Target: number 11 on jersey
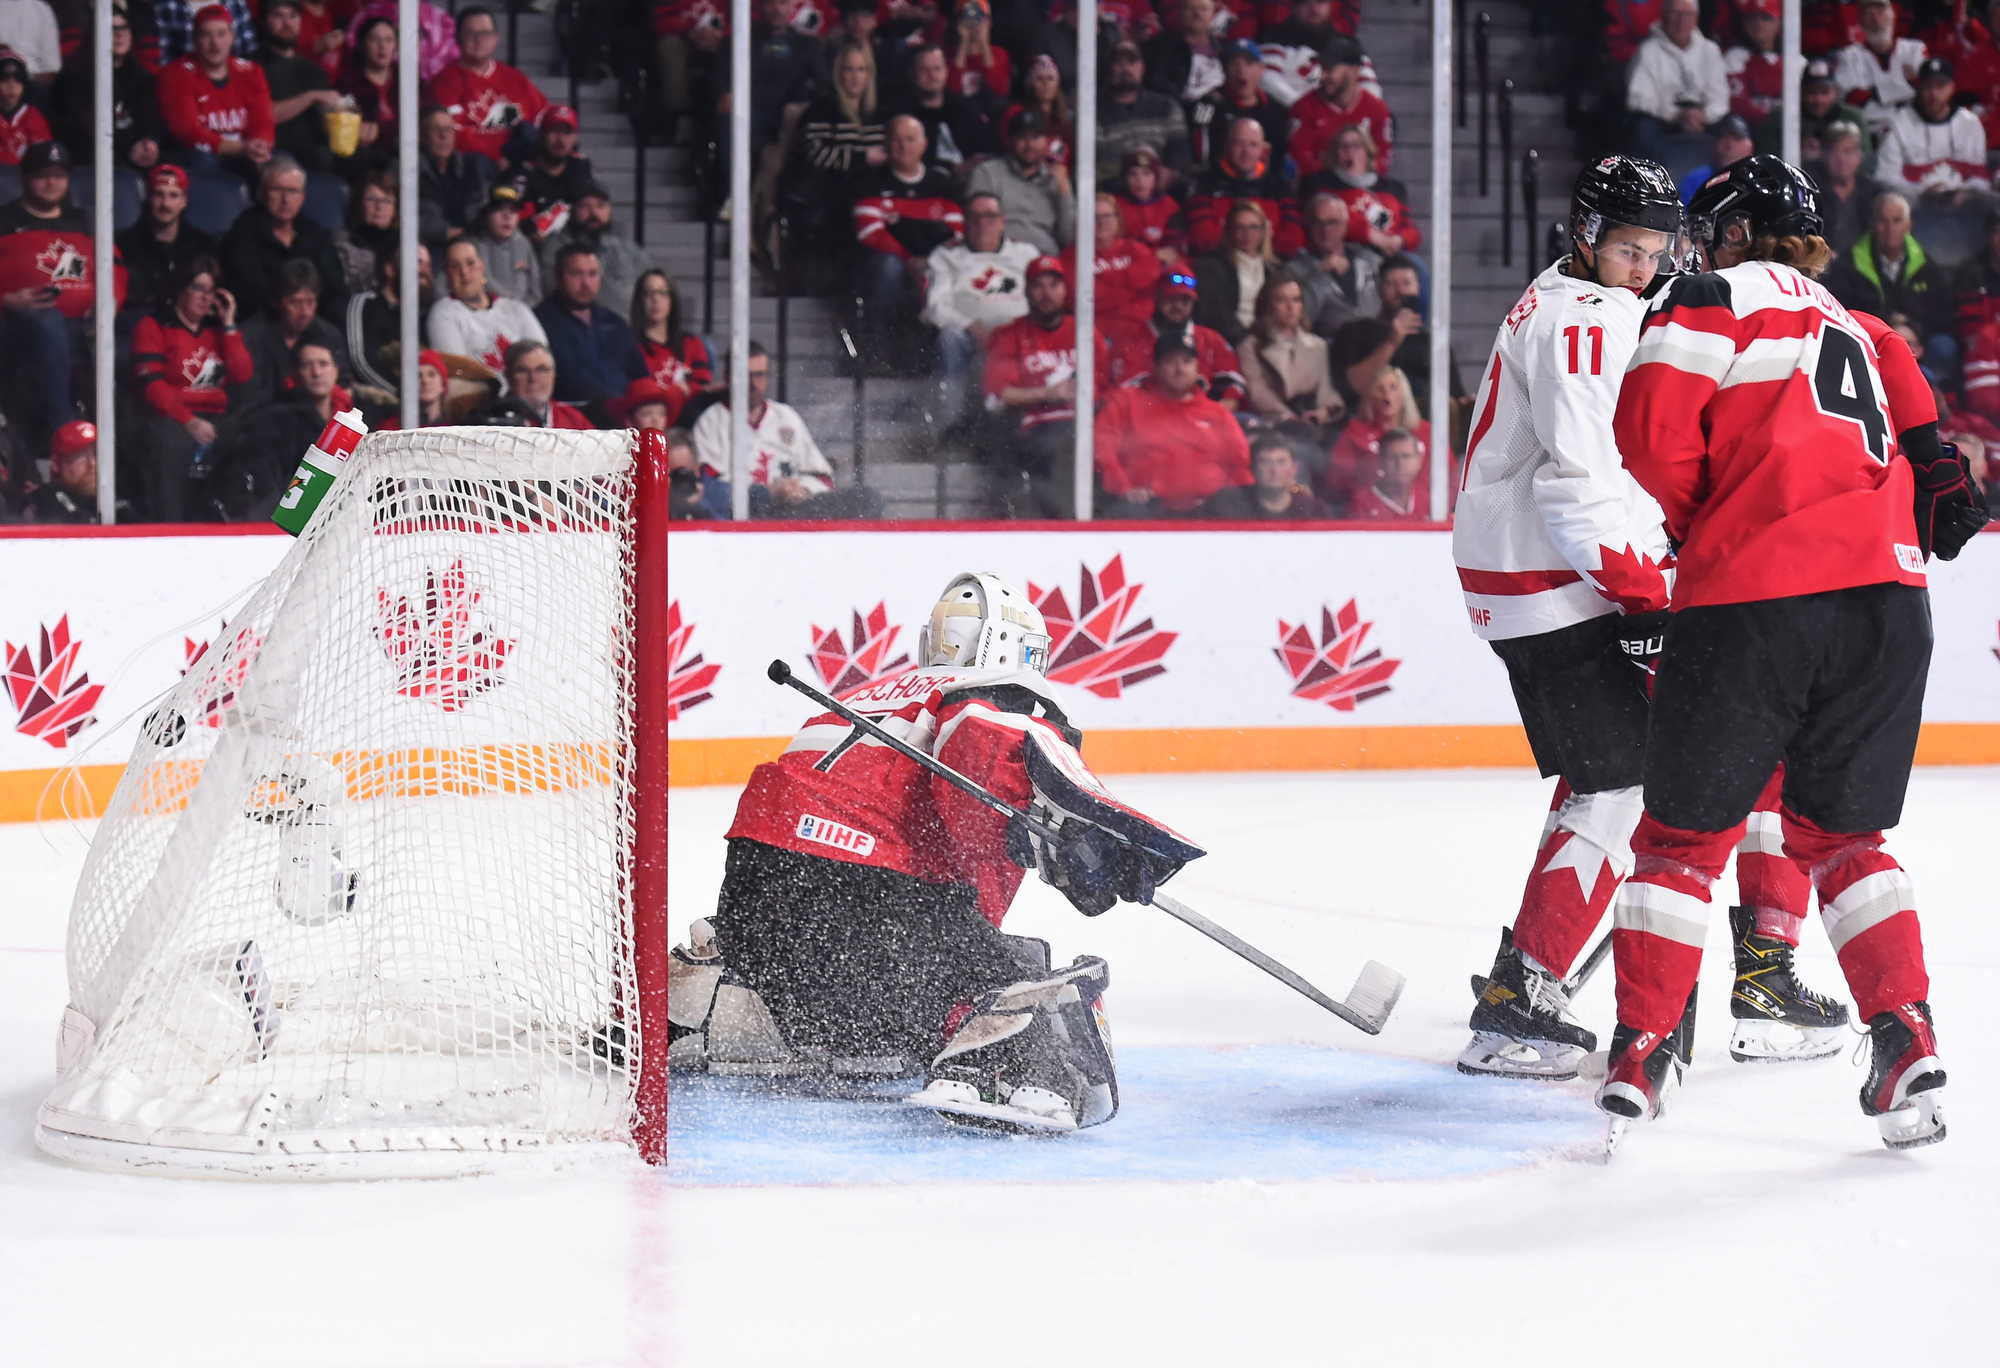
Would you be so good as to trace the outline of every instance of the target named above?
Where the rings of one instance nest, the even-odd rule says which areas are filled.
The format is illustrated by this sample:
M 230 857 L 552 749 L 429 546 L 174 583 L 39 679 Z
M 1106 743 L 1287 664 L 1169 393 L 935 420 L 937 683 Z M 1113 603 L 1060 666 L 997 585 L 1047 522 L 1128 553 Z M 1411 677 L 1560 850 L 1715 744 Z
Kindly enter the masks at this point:
M 1570 325 L 1562 331 L 1567 343 L 1568 373 L 1578 375 L 1580 362 L 1580 333 L 1587 333 L 1590 345 L 1590 375 L 1601 375 L 1604 331 L 1600 325 L 1590 325 L 1586 330 L 1579 325 Z

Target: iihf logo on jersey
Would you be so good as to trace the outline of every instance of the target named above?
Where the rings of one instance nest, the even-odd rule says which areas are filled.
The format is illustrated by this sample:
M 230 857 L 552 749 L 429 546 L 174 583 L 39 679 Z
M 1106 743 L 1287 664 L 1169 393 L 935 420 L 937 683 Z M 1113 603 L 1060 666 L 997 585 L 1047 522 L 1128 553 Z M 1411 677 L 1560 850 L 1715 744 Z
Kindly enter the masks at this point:
M 681 607 L 677 600 L 671 600 L 668 609 L 669 659 L 668 722 L 678 720 L 680 713 L 712 698 L 711 686 L 722 667 L 718 664 L 704 664 L 702 654 L 686 655 L 695 624 L 683 621 Z
M 885 602 L 880 602 L 864 617 L 857 609 L 852 616 L 851 645 L 843 642 L 839 629 L 812 628 L 813 644 L 809 661 L 830 693 L 842 698 L 909 670 L 912 656 L 906 651 L 891 658 L 890 653 L 902 628 L 889 622 Z
M 462 711 L 478 695 L 502 683 L 501 673 L 517 641 L 497 634 L 480 612 L 485 591 L 470 582 L 462 559 L 454 561 L 443 573 L 426 570 L 425 591 L 419 607 L 400 594 L 392 602 L 388 590 L 378 587 L 378 617 L 373 631 L 396 672 L 395 689 L 400 696 L 434 702 L 446 713 Z
M 1384 658 L 1378 649 L 1359 654 L 1372 623 L 1359 621 L 1357 600 L 1351 598 L 1337 613 L 1322 604 L 1322 626 L 1317 647 L 1306 624 L 1290 625 L 1279 619 L 1281 643 L 1273 651 L 1293 679 L 1292 696 L 1350 713 L 1358 704 L 1391 691 L 1388 681 L 1403 662 Z
M 1158 630 L 1149 617 L 1127 628 L 1143 584 L 1127 582 L 1120 554 L 1095 574 L 1082 566 L 1077 610 L 1072 612 L 1060 587 L 1029 584 L 1030 600 L 1042 611 L 1051 637 L 1049 679 L 1080 686 L 1102 697 L 1116 699 L 1126 688 L 1166 672 L 1159 662 L 1179 635 Z
M 71 637 L 66 613 L 52 629 L 41 627 L 38 653 L 31 654 L 28 645 L 5 644 L 7 689 L 17 715 L 16 732 L 39 739 L 58 749 L 96 720 L 92 712 L 105 687 L 89 683 L 88 674 L 76 671 L 82 642 Z

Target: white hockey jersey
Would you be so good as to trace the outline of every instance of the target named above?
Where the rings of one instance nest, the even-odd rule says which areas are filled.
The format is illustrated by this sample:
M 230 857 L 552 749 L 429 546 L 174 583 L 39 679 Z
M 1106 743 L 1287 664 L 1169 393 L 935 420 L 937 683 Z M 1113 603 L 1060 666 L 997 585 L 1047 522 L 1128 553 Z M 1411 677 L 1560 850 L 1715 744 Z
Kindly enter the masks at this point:
M 1833 78 L 1840 97 L 1851 100 L 1857 92 L 1873 92 L 1860 107 L 1878 136 L 1883 133 L 1896 111 L 1914 100 L 1916 74 L 1928 56 L 1924 43 L 1916 39 L 1899 38 L 1888 54 L 1879 55 L 1863 41 L 1841 49 L 1833 57 Z
M 1928 191 L 1951 192 L 1965 187 L 1985 191 L 1992 185 L 1987 166 L 1987 138 L 1981 119 L 1968 108 L 1954 109 L 1943 122 L 1930 122 L 1914 104 L 1895 110 L 1878 148 L 1876 177 L 1886 187 L 1911 195 Z
M 1033 244 L 1007 238 L 995 253 L 976 252 L 962 240 L 933 250 L 927 258 L 925 300 L 921 321 L 933 327 L 963 329 L 975 322 L 994 329 L 1026 314 L 1028 307 L 1026 296 L 1026 268 L 1041 254 Z
M 1629 613 L 1667 607 L 1667 543 L 1661 508 L 1626 472 L 1611 429 L 1621 386 L 1647 305 L 1628 289 L 1607 289 L 1565 274 L 1567 259 L 1545 270 L 1529 287 L 1502 325 L 1479 387 L 1453 529 L 1454 554 L 1474 633 L 1488 641 L 1546 633 L 1624 608 Z

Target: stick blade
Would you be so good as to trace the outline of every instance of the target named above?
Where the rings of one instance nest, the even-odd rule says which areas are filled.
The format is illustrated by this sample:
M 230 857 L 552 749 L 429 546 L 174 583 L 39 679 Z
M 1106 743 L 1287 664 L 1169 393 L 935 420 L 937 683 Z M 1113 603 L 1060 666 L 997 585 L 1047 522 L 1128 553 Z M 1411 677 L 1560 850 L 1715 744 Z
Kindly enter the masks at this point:
M 1390 1016 L 1406 985 L 1406 979 L 1401 973 L 1377 961 L 1370 960 L 1364 966 L 1344 1004 L 1358 1019 L 1353 1023 L 1370 1034 L 1378 1034 Z

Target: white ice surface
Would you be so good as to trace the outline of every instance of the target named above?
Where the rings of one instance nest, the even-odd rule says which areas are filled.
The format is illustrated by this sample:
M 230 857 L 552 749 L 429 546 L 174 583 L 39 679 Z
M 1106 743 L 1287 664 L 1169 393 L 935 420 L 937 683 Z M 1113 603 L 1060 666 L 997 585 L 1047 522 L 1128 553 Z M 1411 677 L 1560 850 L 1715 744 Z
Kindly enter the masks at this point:
M 39 1158 L 30 1136 L 65 992 L 60 942 L 82 840 L 62 828 L 0 828 L 0 1365 L 461 1365 L 1194 1364 L 1581 1362 L 1993 1363 L 2000 1250 L 2000 1083 L 1986 1026 L 2000 943 L 1991 894 L 2000 773 L 1921 770 L 1892 846 L 1917 880 L 1949 1086 L 1950 1139 L 1924 1151 L 1888 1153 L 1854 1102 L 1861 1075 L 1849 1062 L 1743 1067 L 1726 1058 L 1727 932 L 1711 927 L 1696 1064 L 1677 1109 L 1604 1166 L 1575 1141 L 1588 1087 L 1474 1080 L 1442 1073 L 1465 1041 L 1466 976 L 1489 965 L 1497 926 L 1512 915 L 1548 788 L 1524 772 L 1126 778 L 1118 789 L 1213 852 L 1174 885 L 1184 899 L 1339 994 L 1371 956 L 1410 976 L 1403 1002 L 1382 1037 L 1368 1040 L 1158 913 L 1126 907 L 1089 922 L 1031 884 L 1008 926 L 1110 961 L 1117 1044 L 1157 1064 L 1177 1048 L 1238 1044 L 1246 1072 L 1261 1058 L 1433 1078 L 1436 1094 L 1525 1123 L 1556 1115 L 1548 1150 L 1473 1177 L 1396 1178 L 1393 1154 L 1346 1179 L 1032 1182 L 917 1179 L 859 1184 L 690 1185 L 638 1169 L 444 1182 L 273 1187 L 96 1175 Z M 733 790 L 675 791 L 671 870 L 677 925 L 713 906 Z M 1836 963 L 1815 925 L 1800 960 L 1808 982 L 1844 995 Z M 1609 973 L 1579 1003 L 1585 1023 L 1609 1033 Z M 1148 1120 L 1138 1093 L 1101 1138 Z

